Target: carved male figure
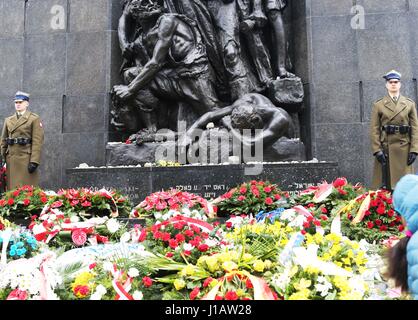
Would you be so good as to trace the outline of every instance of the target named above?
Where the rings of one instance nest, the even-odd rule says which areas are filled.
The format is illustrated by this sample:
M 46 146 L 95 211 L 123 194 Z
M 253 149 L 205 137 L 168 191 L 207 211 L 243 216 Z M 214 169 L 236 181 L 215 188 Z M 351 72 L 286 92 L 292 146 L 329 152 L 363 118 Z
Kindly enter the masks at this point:
M 149 99 L 169 99 L 181 103 L 185 103 L 192 108 L 197 115 L 201 115 L 213 109 L 222 105 L 218 98 L 214 89 L 214 76 L 209 64 L 205 48 L 202 42 L 201 36 L 194 22 L 184 15 L 164 13 L 163 7 L 155 0 L 138 0 L 132 8 L 137 17 L 142 29 L 142 41 L 151 59 L 143 66 L 130 71 L 133 79 L 128 85 L 118 85 L 114 87 L 114 92 L 117 98 L 124 100 L 134 98 L 143 105 L 147 105 Z

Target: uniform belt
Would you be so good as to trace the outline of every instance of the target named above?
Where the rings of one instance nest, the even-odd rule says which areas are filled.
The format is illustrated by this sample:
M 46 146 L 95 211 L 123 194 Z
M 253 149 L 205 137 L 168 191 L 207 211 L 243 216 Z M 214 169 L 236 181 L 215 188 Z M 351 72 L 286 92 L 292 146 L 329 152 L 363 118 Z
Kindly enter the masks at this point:
M 16 138 L 6 138 L 5 141 L 7 145 L 13 145 L 17 144 L 20 145 L 24 145 L 31 144 L 32 141 L 31 138 L 27 138 L 20 137 Z
M 412 128 L 408 125 L 384 125 L 386 126 L 382 126 L 382 130 L 386 132 L 388 134 L 396 134 L 394 133 L 405 134 L 410 133 L 411 129 Z

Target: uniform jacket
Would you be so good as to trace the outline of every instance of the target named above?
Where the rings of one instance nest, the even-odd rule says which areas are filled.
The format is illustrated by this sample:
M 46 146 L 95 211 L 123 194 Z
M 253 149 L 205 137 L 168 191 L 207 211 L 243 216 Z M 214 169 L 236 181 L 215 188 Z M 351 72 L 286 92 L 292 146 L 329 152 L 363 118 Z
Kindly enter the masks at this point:
M 39 116 L 29 111 L 27 111 L 18 119 L 16 114 L 5 119 L 1 139 L 1 152 L 2 158 L 6 160 L 7 168 L 7 185 L 8 191 L 19 186 L 28 185 L 38 186 L 39 182 L 39 175 L 38 168 L 32 175 L 28 171 L 28 166 L 29 162 L 40 164 L 41 160 L 41 151 L 44 141 L 44 131 Z M 5 138 L 32 138 L 31 144 L 23 145 L 6 145 Z
M 408 230 L 413 233 L 407 245 L 408 278 L 408 287 L 411 294 L 415 300 L 418 300 L 418 224 L 418 175 L 407 175 L 400 180 L 393 194 L 393 201 L 396 211 L 400 213 L 405 220 L 406 224 Z
M 370 128 L 370 136 L 373 155 L 382 149 L 389 158 L 389 182 L 393 190 L 400 178 L 406 174 L 413 173 L 413 167 L 407 165 L 407 161 L 409 152 L 414 152 L 418 153 L 418 122 L 415 101 L 401 95 L 396 104 L 389 95 L 388 95 L 374 102 L 372 109 Z M 411 125 L 411 132 L 408 134 L 403 134 L 397 133 L 388 135 L 381 127 L 385 125 Z M 376 189 L 380 188 L 382 183 L 382 170 L 381 165 L 375 158 L 374 163 L 373 180 L 372 187 Z

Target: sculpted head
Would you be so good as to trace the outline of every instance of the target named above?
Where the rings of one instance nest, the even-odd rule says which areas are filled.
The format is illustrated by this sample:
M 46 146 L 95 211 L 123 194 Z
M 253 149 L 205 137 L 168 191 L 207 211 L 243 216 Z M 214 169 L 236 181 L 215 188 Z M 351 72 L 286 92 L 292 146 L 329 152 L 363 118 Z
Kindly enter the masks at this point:
M 239 129 L 262 129 L 264 125 L 262 119 L 260 115 L 256 110 L 256 106 L 250 103 L 245 103 L 240 105 L 234 109 L 231 115 L 231 123 L 234 128 Z

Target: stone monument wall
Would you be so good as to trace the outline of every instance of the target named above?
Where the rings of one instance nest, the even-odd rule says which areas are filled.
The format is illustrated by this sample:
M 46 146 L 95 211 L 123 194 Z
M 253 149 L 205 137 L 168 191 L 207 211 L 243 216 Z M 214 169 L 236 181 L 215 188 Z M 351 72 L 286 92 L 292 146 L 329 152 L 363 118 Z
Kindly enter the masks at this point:
M 353 181 L 358 181 L 370 185 L 373 162 L 368 134 L 372 102 L 386 94 L 385 82 L 382 76 L 392 68 L 401 72 L 403 76 L 403 94 L 417 101 L 418 51 L 418 0 L 297 0 L 292 2 L 294 40 L 295 64 L 296 72 L 304 81 L 307 107 L 303 116 L 311 126 L 304 131 L 312 136 L 310 148 L 311 155 L 317 159 L 338 162 L 341 174 Z
M 46 134 L 43 159 L 41 185 L 45 188 L 57 188 L 66 184 L 65 170 L 84 162 L 96 166 L 105 165 L 106 142 L 117 140 L 109 128 L 109 92 L 114 84 L 120 83 L 119 70 L 121 59 L 116 30 L 121 11 L 120 0 L 0 0 L 0 126 L 5 116 L 14 112 L 12 98 L 17 89 L 31 92 L 31 109 L 42 117 Z M 291 10 L 286 10 L 286 26 L 290 31 L 290 51 L 295 73 L 303 79 L 305 90 L 305 108 L 301 115 L 301 137 L 307 148 L 307 156 L 326 161 L 338 161 L 341 174 L 351 180 L 368 184 L 371 179 L 372 163 L 368 135 L 371 102 L 385 94 L 382 75 L 390 69 L 396 69 L 403 73 L 403 93 L 417 101 L 418 47 L 418 0 L 291 0 Z M 352 11 L 355 4 L 364 9 L 364 27 L 358 27 L 356 14 Z
M 77 166 L 83 162 L 98 166 L 105 164 L 105 148 L 108 138 L 109 91 L 112 85 L 118 82 L 120 56 L 116 31 L 118 19 L 121 14 L 119 0 L 0 0 L 0 109 L 1 127 L 5 116 L 11 115 L 15 110 L 12 99 L 16 90 L 24 90 L 31 94 L 31 110 L 42 117 L 45 131 L 45 144 L 41 169 L 41 186 L 45 188 L 57 188 L 65 184 L 65 169 Z

